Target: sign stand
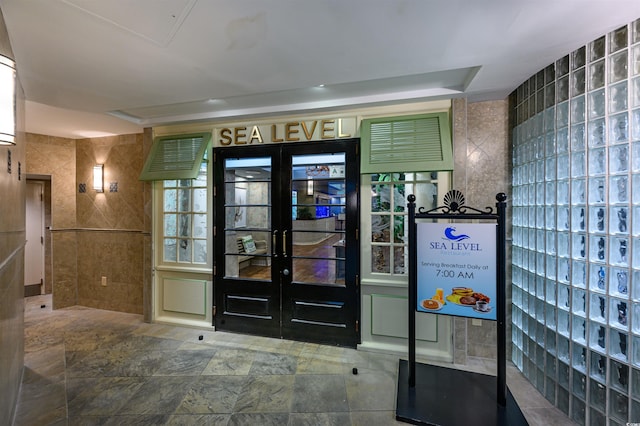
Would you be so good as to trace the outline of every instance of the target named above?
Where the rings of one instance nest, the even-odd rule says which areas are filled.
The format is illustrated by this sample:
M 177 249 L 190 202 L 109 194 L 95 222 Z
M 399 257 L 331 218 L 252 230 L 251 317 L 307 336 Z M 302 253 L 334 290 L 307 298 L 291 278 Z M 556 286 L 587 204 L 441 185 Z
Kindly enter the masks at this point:
M 400 360 L 396 415 L 397 420 L 411 423 L 443 426 L 463 424 L 486 425 L 528 425 L 506 385 L 506 230 L 505 226 L 506 208 L 506 196 L 503 192 L 496 195 L 496 209 L 489 207 L 483 210 L 465 206 L 463 194 L 455 189 L 445 194 L 445 205 L 428 211 L 416 213 L 415 195 L 408 195 L 409 288 L 408 361 Z M 495 278 L 495 289 L 489 283 L 488 292 L 492 295 L 495 290 L 495 318 L 497 322 L 497 377 L 448 368 L 416 363 L 416 334 L 415 311 L 429 312 L 429 306 L 418 307 L 418 225 L 415 219 L 435 219 L 456 220 L 457 227 L 473 230 L 478 229 L 486 234 L 487 222 L 495 228 L 495 265 L 482 265 L 488 259 L 492 263 L 493 253 L 480 253 L 482 257 L 478 266 L 471 261 L 476 253 L 452 253 L 461 256 L 452 260 L 466 259 L 448 267 L 483 269 Z M 473 241 L 467 234 L 454 235 L 454 227 L 443 228 L 449 223 L 434 223 L 444 230 L 444 237 L 434 237 L 430 244 L 435 253 L 447 253 L 449 249 L 483 252 L 479 243 L 459 242 L 466 239 Z M 440 291 L 440 304 L 430 301 L 436 310 L 432 313 L 482 318 L 483 311 L 472 312 L 471 307 L 462 304 L 475 299 L 460 300 L 460 295 L 449 295 L 445 303 Z M 438 277 L 455 274 L 455 269 L 440 270 L 442 263 L 421 261 L 421 265 L 437 267 Z M 472 272 L 457 272 L 467 278 L 478 279 L 481 274 L 474 276 Z M 482 298 L 483 293 L 474 293 Z

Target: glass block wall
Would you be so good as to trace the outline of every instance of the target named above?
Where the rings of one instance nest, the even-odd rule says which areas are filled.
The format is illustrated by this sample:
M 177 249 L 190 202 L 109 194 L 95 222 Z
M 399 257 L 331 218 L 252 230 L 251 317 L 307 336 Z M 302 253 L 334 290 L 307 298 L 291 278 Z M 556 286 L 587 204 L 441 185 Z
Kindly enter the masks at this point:
M 596 425 L 624 425 L 627 421 L 640 422 L 640 24 L 639 20 L 609 33 L 563 57 L 531 77 L 510 96 L 513 151 L 513 302 L 512 321 L 513 361 L 545 397 L 579 424 Z

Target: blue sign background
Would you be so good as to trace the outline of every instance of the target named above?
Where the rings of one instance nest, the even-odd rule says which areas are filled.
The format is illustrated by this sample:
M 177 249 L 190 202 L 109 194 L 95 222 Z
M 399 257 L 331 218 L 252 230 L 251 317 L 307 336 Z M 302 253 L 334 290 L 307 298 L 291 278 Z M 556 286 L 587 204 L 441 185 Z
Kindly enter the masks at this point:
M 417 299 L 417 311 L 492 320 L 496 320 L 496 291 L 497 283 L 496 258 L 497 254 L 496 239 L 496 224 L 446 223 L 417 223 Z M 453 289 L 458 287 L 467 288 L 467 292 L 477 299 L 479 293 L 489 299 L 488 311 L 480 311 L 477 306 L 460 303 L 459 296 L 453 295 Z M 426 309 L 423 304 L 425 300 L 437 298 L 437 289 L 442 289 L 444 304 L 434 309 Z M 431 301 L 426 304 L 434 305 Z

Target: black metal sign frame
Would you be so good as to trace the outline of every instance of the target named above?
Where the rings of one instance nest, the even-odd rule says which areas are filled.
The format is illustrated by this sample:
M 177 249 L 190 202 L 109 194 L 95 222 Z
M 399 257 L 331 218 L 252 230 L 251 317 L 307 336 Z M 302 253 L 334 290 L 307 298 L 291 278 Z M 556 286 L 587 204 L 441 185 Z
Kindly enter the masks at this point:
M 496 293 L 497 337 L 497 402 L 504 407 L 506 403 L 506 252 L 506 194 L 500 192 L 496 196 L 496 209 L 489 207 L 482 210 L 466 206 L 463 195 L 460 191 L 452 190 L 445 195 L 444 201 L 445 205 L 426 211 L 420 208 L 416 214 L 415 196 L 410 194 L 408 198 L 409 272 L 409 345 L 408 384 L 410 388 L 415 387 L 416 375 L 416 337 L 415 314 L 417 303 L 417 229 L 416 219 L 453 219 L 476 220 L 493 220 L 497 222 L 496 233 L 496 267 L 497 289 Z

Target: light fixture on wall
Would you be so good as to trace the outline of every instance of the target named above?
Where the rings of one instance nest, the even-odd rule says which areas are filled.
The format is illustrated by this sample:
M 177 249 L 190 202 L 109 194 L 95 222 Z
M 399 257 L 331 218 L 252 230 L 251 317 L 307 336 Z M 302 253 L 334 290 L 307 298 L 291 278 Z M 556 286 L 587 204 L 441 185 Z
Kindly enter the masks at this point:
M 10 58 L 0 55 L 0 145 L 15 145 L 15 79 L 16 75 L 15 68 L 15 62 Z
M 312 178 L 311 178 L 307 180 L 307 189 L 306 193 L 308 196 L 312 196 L 314 193 L 314 183 Z
M 103 179 L 103 166 L 102 164 L 98 164 L 93 167 L 93 189 L 97 192 L 104 192 Z

